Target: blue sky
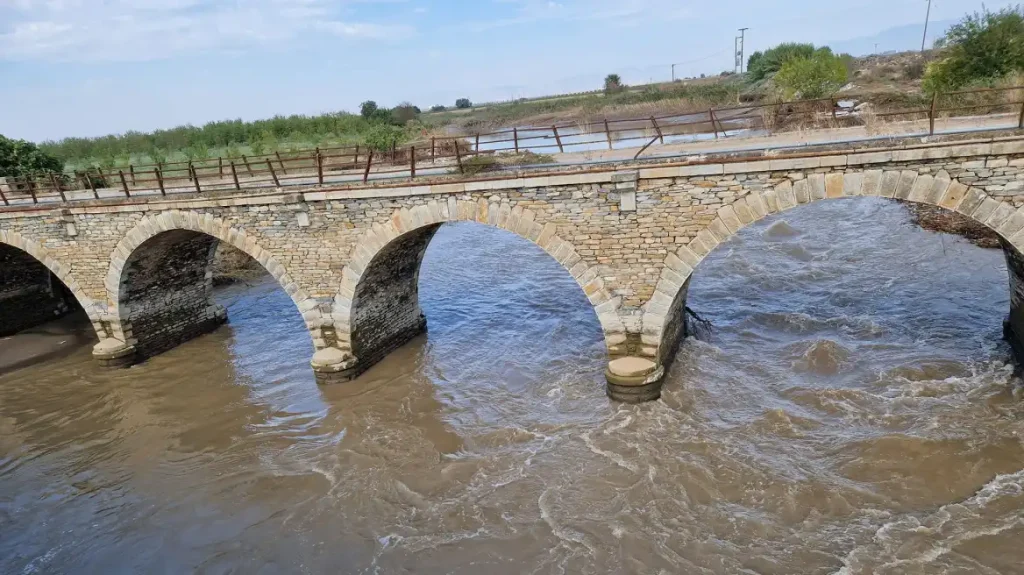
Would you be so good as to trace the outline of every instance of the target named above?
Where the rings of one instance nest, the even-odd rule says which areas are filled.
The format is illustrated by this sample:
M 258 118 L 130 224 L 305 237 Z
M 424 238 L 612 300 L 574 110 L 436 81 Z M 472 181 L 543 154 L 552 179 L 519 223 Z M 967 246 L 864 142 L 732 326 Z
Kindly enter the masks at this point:
M 617 72 L 629 83 L 669 78 L 671 62 L 682 76 L 732 69 L 732 46 L 737 27 L 748 27 L 747 53 L 787 40 L 826 44 L 875 35 L 883 30 L 923 23 L 926 0 L 847 0 L 843 3 L 793 0 L 471 0 L 0 0 L 0 134 L 37 141 L 68 136 L 91 136 L 231 118 L 252 119 L 282 114 L 353 110 L 366 98 L 390 106 L 406 99 L 423 107 L 467 97 L 476 102 L 597 88 L 606 73 Z M 981 1 L 934 0 L 932 20 L 948 21 L 981 8 Z M 921 40 L 902 35 L 879 49 L 915 49 Z M 992 10 L 1010 3 L 988 2 Z

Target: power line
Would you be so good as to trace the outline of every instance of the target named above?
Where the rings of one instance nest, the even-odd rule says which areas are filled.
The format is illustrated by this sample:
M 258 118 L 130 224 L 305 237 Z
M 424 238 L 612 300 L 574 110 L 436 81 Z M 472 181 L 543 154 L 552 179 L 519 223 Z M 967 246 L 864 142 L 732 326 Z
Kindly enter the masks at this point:
M 932 4 L 932 0 L 928 0 L 928 3 L 924 28 L 924 33 L 922 39 L 921 52 L 924 52 L 926 43 L 928 28 L 930 17 L 930 11 Z

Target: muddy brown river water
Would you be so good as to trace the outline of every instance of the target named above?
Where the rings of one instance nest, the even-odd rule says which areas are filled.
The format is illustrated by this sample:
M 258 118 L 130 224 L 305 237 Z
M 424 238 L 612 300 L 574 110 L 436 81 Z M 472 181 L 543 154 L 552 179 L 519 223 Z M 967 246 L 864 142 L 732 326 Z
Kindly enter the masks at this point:
M 435 236 L 423 265 L 420 291 L 431 331 L 350 384 L 317 388 L 308 364 L 312 345 L 292 302 L 273 282 L 219 291 L 232 319 L 227 327 L 126 371 L 103 371 L 91 362 L 88 345 L 0 377 L 0 573 L 468 573 L 903 574 L 1024 573 L 1024 398 L 1000 330 L 1009 302 L 1003 254 L 915 228 L 902 205 L 864 198 L 812 204 L 749 227 L 718 249 L 695 273 L 689 305 L 714 323 L 709 332 L 683 342 L 659 402 L 635 406 L 611 404 L 603 394 L 604 351 L 598 323 L 575 282 L 554 261 L 523 239 L 473 224 L 448 225 Z

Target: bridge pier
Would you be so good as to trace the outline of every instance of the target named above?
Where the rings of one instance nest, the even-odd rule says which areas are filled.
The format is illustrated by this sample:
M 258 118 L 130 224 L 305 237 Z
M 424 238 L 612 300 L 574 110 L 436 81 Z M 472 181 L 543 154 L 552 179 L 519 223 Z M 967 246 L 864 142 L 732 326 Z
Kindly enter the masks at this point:
M 1005 339 L 1009 342 L 1018 365 L 1024 365 L 1024 255 L 1013 246 L 1006 241 L 1001 239 L 1002 248 L 1006 260 L 1010 291 L 1010 309 L 1003 325 Z

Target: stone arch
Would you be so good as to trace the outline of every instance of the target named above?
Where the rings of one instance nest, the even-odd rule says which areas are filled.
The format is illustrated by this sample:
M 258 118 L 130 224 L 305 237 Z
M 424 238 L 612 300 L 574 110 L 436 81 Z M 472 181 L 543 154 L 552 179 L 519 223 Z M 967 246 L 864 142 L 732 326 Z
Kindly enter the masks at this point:
M 614 356 L 625 354 L 626 330 L 617 312 L 622 299 L 613 296 L 605 286 L 597 268 L 584 261 L 572 244 L 557 235 L 557 226 L 554 222 L 540 223 L 536 213 L 523 207 L 484 198 L 474 201 L 450 197 L 445 201 L 434 201 L 413 207 L 396 210 L 387 221 L 376 223 L 359 238 L 342 273 L 342 283 L 334 301 L 333 321 L 341 354 L 333 358 L 342 379 L 352 379 L 384 355 L 365 359 L 359 356 L 358 342 L 353 343 L 355 321 L 358 313 L 361 281 L 368 277 L 375 259 L 382 255 L 396 259 L 396 265 L 418 266 L 427 244 L 438 227 L 447 222 L 472 221 L 512 232 L 539 246 L 567 270 L 586 295 L 600 322 L 609 354 Z M 396 258 L 386 251 L 404 241 L 415 245 L 418 252 Z M 392 341 L 384 345 L 393 349 L 397 342 Z M 415 306 L 418 310 L 418 297 Z
M 316 300 L 300 287 L 288 273 L 283 265 L 244 231 L 208 214 L 190 211 L 173 210 L 146 216 L 130 231 L 125 235 L 112 252 L 110 266 L 104 283 L 110 311 L 112 337 L 120 346 L 109 344 L 105 350 L 97 349 L 96 356 L 107 356 L 134 355 L 137 338 L 129 319 L 130 311 L 123 303 L 126 276 L 125 271 L 139 249 L 158 238 L 177 232 L 191 232 L 210 239 L 209 253 L 205 255 L 211 259 L 218 240 L 234 247 L 251 257 L 267 270 L 282 287 L 299 309 L 313 338 L 314 346 L 318 349 L 326 346 L 321 336 L 322 316 Z M 209 274 L 205 276 L 209 288 Z
M 106 310 L 103 304 L 95 301 L 86 294 L 81 285 L 71 274 L 71 268 L 58 260 L 39 243 L 11 230 L 0 230 L 0 243 L 17 249 L 29 255 L 44 266 L 59 280 L 65 285 L 83 309 L 92 323 L 97 335 L 101 341 L 107 337 L 107 333 L 102 327 L 101 323 Z
M 944 171 L 937 174 L 920 174 L 916 171 L 848 170 L 841 172 L 811 174 L 803 179 L 784 181 L 765 191 L 751 191 L 734 202 L 719 209 L 714 220 L 686 245 L 666 257 L 661 275 L 653 296 L 644 307 L 642 322 L 645 355 L 655 358 L 661 366 L 670 361 L 683 330 L 682 313 L 690 280 L 695 269 L 709 253 L 744 227 L 767 216 L 819 200 L 849 197 L 882 197 L 932 205 L 966 216 L 996 232 L 1000 236 L 1010 267 L 1014 253 L 1019 259 L 1024 248 L 1024 207 L 1016 209 L 1010 204 L 990 197 L 983 190 L 952 180 Z M 1011 288 L 1015 287 L 1014 274 L 1011 268 Z

